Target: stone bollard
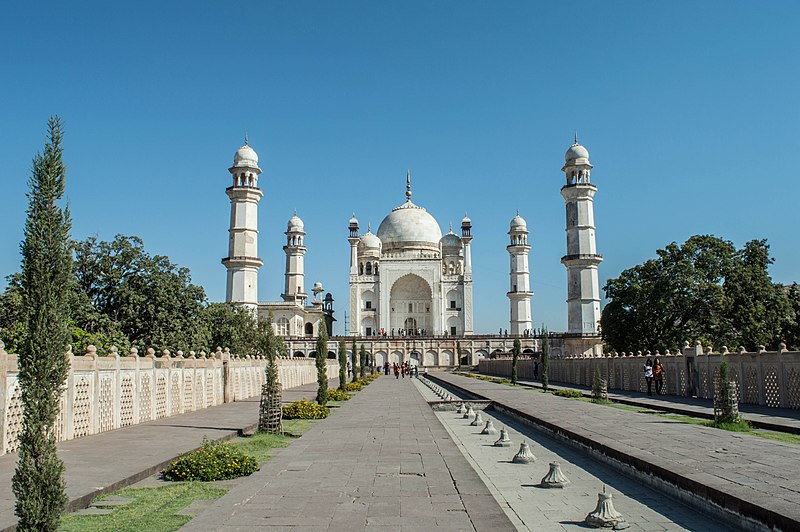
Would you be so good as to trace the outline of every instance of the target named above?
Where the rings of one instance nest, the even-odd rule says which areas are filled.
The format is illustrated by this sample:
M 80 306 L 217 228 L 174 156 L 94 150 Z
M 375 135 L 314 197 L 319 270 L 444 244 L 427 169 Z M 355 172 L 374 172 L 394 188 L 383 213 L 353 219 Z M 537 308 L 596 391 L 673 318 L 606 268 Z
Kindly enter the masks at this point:
M 498 440 L 494 444 L 495 447 L 510 447 L 512 443 L 508 435 L 507 430 L 503 427 L 500 431 L 500 436 Z
M 465 413 L 465 407 L 463 401 L 462 403 L 460 403 L 458 408 L 457 410 L 457 414 L 461 415 Z
M 512 463 L 526 464 L 534 462 L 537 460 L 535 456 L 532 452 L 529 445 L 524 441 L 520 444 L 520 448 L 517 454 L 512 458 Z
M 629 527 L 623 516 L 613 508 L 612 495 L 606 492 L 604 484 L 602 492 L 598 494 L 598 501 L 595 510 L 587 515 L 584 522 L 589 526 L 596 528 L 612 528 L 615 530 L 622 530 Z
M 483 422 L 483 421 L 480 409 L 476 414 L 474 419 L 470 424 L 470 426 L 480 426 Z
M 474 412 L 473 408 L 470 404 L 467 410 L 463 415 L 463 419 L 468 419 L 475 415 L 475 410 Z
M 560 464 L 557 462 L 551 462 L 549 465 L 549 472 L 541 479 L 540 486 L 544 488 L 562 488 L 570 482 L 560 469 Z
M 481 432 L 482 435 L 497 434 L 497 429 L 494 427 L 493 422 L 490 418 L 489 420 L 487 420 L 483 429 Z

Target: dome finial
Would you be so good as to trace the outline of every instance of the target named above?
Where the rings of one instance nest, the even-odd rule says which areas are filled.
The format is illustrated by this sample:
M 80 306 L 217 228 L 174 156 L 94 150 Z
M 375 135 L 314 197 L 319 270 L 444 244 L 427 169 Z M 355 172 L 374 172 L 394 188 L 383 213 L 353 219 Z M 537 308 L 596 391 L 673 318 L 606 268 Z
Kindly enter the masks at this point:
M 371 232 L 371 222 L 368 222 L 368 232 Z
M 410 180 L 410 169 L 408 169 L 407 172 L 407 188 L 406 193 L 407 201 L 410 201 L 411 196 L 412 196 Z
M 245 146 L 249 146 L 249 136 L 247 131 L 246 130 L 245 139 Z
M 449 226 L 449 231 L 452 232 L 453 230 L 453 225 L 451 220 Z
M 578 145 L 578 137 L 577 130 L 575 130 L 574 135 L 574 144 Z

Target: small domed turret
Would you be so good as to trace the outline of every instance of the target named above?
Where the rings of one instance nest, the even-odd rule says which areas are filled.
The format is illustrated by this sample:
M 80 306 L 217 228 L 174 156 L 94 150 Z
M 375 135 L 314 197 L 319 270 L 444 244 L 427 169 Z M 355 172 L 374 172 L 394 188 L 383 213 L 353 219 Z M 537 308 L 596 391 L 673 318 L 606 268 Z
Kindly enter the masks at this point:
M 442 248 L 442 254 L 445 256 L 452 255 L 456 255 L 460 253 L 462 244 L 460 238 L 455 234 L 451 231 L 442 237 L 440 241 Z
M 296 212 L 288 222 L 287 227 L 287 231 L 304 231 L 304 224 L 302 220 L 298 217 Z
M 249 145 L 246 140 L 245 145 L 241 146 L 234 155 L 233 167 L 239 168 L 243 167 L 254 168 L 258 168 L 258 163 L 259 159 L 257 154 Z
M 565 163 L 574 163 L 581 159 L 588 161 L 589 157 L 589 153 L 587 149 L 576 141 L 573 145 L 569 147 L 565 154 Z
M 381 239 L 369 231 L 360 238 L 359 249 L 364 251 L 369 250 L 375 250 L 379 251 L 381 247 Z
M 513 231 L 527 231 L 527 225 L 525 220 L 517 213 L 515 217 L 511 220 L 510 225 L 510 229 Z

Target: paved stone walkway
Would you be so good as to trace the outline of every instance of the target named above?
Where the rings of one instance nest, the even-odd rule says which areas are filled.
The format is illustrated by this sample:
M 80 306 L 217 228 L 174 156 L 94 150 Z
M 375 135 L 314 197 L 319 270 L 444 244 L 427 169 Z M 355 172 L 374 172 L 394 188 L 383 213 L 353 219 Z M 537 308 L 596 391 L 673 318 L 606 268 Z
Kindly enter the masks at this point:
M 479 477 L 463 456 L 410 379 L 381 377 L 312 428 L 288 447 L 282 450 L 259 471 L 211 505 L 182 529 L 202 531 L 215 530 L 328 531 L 445 531 L 468 530 L 501 532 L 515 529 Z
M 73 440 L 58 443 L 58 451 L 66 467 L 66 482 L 70 511 L 86 507 L 95 496 L 116 490 L 148 477 L 162 469 L 173 459 L 200 446 L 203 438 L 216 439 L 231 438 L 244 431 L 252 430 L 257 425 L 260 397 L 218 406 Z M 11 487 L 11 481 L 17 462 L 16 452 L 0 456 L 0 531 L 14 526 L 17 520 L 14 511 L 15 500 Z M 284 402 L 307 397 L 312 400 L 318 387 L 314 384 L 283 391 Z M 338 386 L 338 380 L 333 380 L 330 386 Z
M 800 445 L 782 443 L 751 436 L 676 422 L 656 417 L 540 393 L 524 388 L 515 388 L 442 372 L 430 375 L 432 379 L 450 384 L 481 398 L 489 399 L 522 416 L 571 440 L 631 466 L 640 472 L 652 475 L 733 511 L 743 513 L 782 530 L 800 530 Z
M 614 390 L 609 390 L 608 396 L 610 400 L 624 404 L 661 411 L 713 420 L 713 404 L 711 400 L 671 395 L 650 396 L 642 392 Z M 778 431 L 800 434 L 800 410 L 785 408 L 772 408 L 764 406 L 741 404 L 740 411 L 744 417 L 754 425 L 761 428 Z M 553 389 L 569 388 L 583 391 L 585 395 L 591 395 L 591 388 L 579 385 L 556 383 L 550 383 Z M 521 385 L 541 388 L 540 381 L 521 379 L 517 381 Z

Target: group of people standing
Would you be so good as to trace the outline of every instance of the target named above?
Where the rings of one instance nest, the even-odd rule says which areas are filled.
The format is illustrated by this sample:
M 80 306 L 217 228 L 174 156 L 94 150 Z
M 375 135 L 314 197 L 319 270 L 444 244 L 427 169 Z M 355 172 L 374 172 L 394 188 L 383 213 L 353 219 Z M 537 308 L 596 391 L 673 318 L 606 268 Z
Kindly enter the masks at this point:
M 661 395 L 662 393 L 664 376 L 664 371 L 659 359 L 655 359 L 655 364 L 649 357 L 644 364 L 644 374 L 647 385 L 647 392 L 648 396 L 652 396 L 652 384 L 654 380 L 656 384 L 656 394 Z
M 384 365 L 384 371 L 385 375 L 389 375 L 392 370 L 396 378 L 396 379 L 403 378 L 407 375 L 413 378 L 415 376 L 419 377 L 419 368 L 417 364 L 410 364 L 408 361 L 401 364 L 397 363 L 390 364 L 387 361 Z

